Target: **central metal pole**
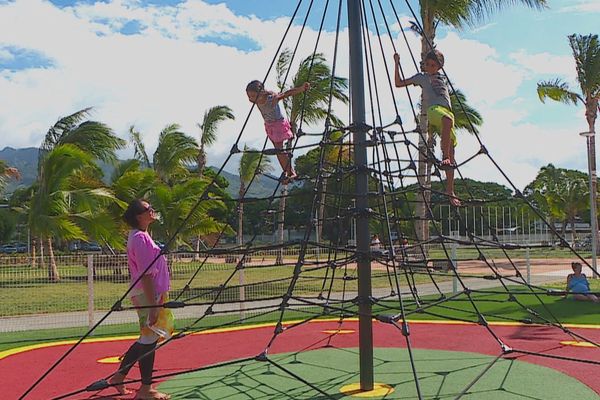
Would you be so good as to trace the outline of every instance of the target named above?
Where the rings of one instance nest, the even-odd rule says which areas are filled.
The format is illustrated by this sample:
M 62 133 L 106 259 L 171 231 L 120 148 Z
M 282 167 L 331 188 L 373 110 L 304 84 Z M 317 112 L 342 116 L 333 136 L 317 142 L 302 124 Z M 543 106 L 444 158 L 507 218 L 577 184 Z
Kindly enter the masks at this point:
M 356 239 L 358 278 L 359 331 L 360 377 L 360 391 L 372 391 L 374 386 L 373 369 L 373 345 L 371 291 L 370 235 L 369 228 L 368 201 L 367 195 L 368 190 L 367 150 L 366 139 L 367 127 L 365 123 L 365 104 L 362 35 L 362 30 L 360 0 L 348 0 L 349 57 L 350 61 L 350 90 L 352 110 L 353 141 L 355 145 L 354 158 L 356 173 Z

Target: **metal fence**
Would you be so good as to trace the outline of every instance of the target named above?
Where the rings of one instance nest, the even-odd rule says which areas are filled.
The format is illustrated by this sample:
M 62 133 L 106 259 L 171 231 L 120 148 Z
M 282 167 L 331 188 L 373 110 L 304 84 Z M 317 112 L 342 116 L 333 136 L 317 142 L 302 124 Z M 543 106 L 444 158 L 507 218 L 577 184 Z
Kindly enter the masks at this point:
M 35 261 L 26 255 L 0 256 L 0 332 L 79 326 L 91 326 L 109 311 L 129 288 L 130 279 L 126 255 L 77 254 L 54 256 L 59 279 L 51 280 L 50 257 L 36 257 Z M 209 303 L 214 301 L 221 310 L 229 308 L 233 311 L 239 311 L 241 301 L 250 302 L 283 295 L 288 288 L 298 256 L 298 249 L 282 249 L 283 265 L 274 265 L 279 254 L 278 250 L 258 251 L 245 256 L 245 270 L 235 270 L 240 256 L 234 254 L 207 258 L 189 253 L 174 253 L 168 255 L 171 274 L 171 299 L 179 295 L 179 300 L 202 305 L 186 307 L 175 312 L 177 318 L 192 318 L 201 316 Z M 304 293 L 318 293 L 321 288 L 322 276 L 302 278 L 297 284 L 295 290 Z M 135 311 L 119 311 L 114 313 L 103 323 L 108 324 L 128 323 L 136 321 Z M 324 252 L 314 248 L 306 251 L 305 259 L 309 262 L 323 258 Z M 126 297 L 122 303 L 123 308 L 132 306 Z
M 126 255 L 75 254 L 55 256 L 59 280 L 50 280 L 48 257 L 32 259 L 26 255 L 0 257 L 0 332 L 91 326 L 106 314 L 130 287 Z M 244 313 L 256 304 L 278 306 L 289 287 L 298 258 L 298 249 L 283 249 L 283 265 L 275 265 L 278 250 L 261 251 L 246 255 L 245 269 L 235 269 L 240 255 L 230 254 L 204 259 L 195 254 L 174 253 L 168 255 L 172 281 L 170 296 L 191 305 L 174 311 L 176 319 L 197 318 L 203 315 L 210 303 L 215 302 L 214 310 L 219 312 Z M 571 256 L 566 249 L 521 249 L 510 254 L 511 260 L 500 250 L 486 250 L 486 256 L 503 274 L 512 275 L 516 267 L 530 283 L 563 282 L 570 269 Z M 294 294 L 316 297 L 329 291 L 352 298 L 356 292 L 356 280 L 342 278 L 344 272 L 355 277 L 356 271 L 352 268 L 345 272 L 338 268 L 335 282 L 331 277 L 331 270 L 322 267 L 328 256 L 322 249 L 311 248 L 306 251 L 304 268 L 308 270 L 295 284 Z M 435 269 L 444 291 L 455 291 L 457 282 L 452 282 L 452 273 L 445 277 L 436 262 L 451 257 L 460 272 L 471 285 L 497 286 L 499 282 L 468 277 L 490 274 L 489 267 L 482 261 L 477 261 L 478 253 L 475 249 L 464 246 L 458 247 L 454 245 L 449 256 L 441 249 L 431 246 L 427 249 L 428 267 Z M 382 296 L 389 295 L 390 286 L 386 268 L 381 264 L 373 263 L 373 280 L 374 294 Z M 138 318 L 133 310 L 112 312 L 103 324 L 134 323 Z M 432 286 L 424 273 L 419 292 L 424 295 Z M 126 297 L 121 305 L 126 308 L 132 305 Z M 348 254 L 338 254 L 339 259 Z M 592 271 L 584 271 L 591 277 Z

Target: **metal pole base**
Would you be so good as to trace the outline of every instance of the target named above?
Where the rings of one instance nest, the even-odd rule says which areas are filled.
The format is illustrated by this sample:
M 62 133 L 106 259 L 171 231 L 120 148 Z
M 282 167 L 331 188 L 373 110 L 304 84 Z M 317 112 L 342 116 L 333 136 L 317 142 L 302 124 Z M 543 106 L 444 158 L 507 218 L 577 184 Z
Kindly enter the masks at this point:
M 381 383 L 374 383 L 372 390 L 365 391 L 361 390 L 361 383 L 355 383 L 346 385 L 340 388 L 340 392 L 347 396 L 364 398 L 375 397 L 381 397 L 386 396 L 394 392 L 393 387 L 389 385 Z

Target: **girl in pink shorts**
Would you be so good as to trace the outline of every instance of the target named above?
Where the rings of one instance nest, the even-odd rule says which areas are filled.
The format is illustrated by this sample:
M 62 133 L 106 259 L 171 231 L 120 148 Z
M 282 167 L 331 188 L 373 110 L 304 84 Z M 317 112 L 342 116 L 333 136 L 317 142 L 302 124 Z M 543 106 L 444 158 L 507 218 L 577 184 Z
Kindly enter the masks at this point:
M 282 150 L 285 141 L 291 140 L 294 136 L 290 123 L 283 115 L 278 101 L 304 92 L 310 88 L 310 84 L 306 81 L 303 85 L 278 94 L 271 91 L 266 91 L 261 81 L 255 80 L 247 84 L 246 91 L 249 100 L 257 106 L 263 116 L 266 134 L 273 144 L 276 149 Z M 291 154 L 286 152 L 279 152 L 277 155 L 278 160 L 284 172 L 286 182 L 294 179 L 297 175 L 294 170 L 291 161 Z

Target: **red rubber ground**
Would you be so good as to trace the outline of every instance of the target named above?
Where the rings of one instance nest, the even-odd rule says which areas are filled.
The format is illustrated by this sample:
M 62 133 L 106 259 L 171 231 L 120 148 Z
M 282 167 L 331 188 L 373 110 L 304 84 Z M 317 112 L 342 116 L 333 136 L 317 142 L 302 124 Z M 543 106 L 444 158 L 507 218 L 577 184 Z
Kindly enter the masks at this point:
M 175 372 L 234 359 L 254 356 L 262 352 L 273 332 L 273 326 L 227 332 L 193 335 L 174 341 L 159 351 L 156 363 L 157 374 Z M 112 373 L 116 368 L 116 364 L 99 364 L 97 360 L 122 354 L 133 340 L 114 340 L 110 341 L 82 344 L 25 399 L 49 399 L 81 388 Z M 410 337 L 412 345 L 417 348 L 475 352 L 491 355 L 498 355 L 502 352 L 497 341 L 482 326 L 459 324 L 410 323 Z M 600 348 L 565 346 L 559 342 L 574 339 L 557 329 L 533 326 L 493 326 L 493 330 L 499 338 L 511 348 L 567 357 L 600 361 Z M 69 349 L 70 345 L 61 345 L 22 352 L 0 359 L 0 375 L 3 381 L 1 398 L 6 399 L 17 399 L 63 354 Z M 312 322 L 284 332 L 277 339 L 270 353 L 288 352 L 321 347 L 329 335 L 323 331 L 339 328 L 336 322 Z M 525 356 L 515 353 L 519 360 L 554 368 L 581 381 L 600 394 L 599 366 L 535 356 Z M 377 347 L 406 347 L 406 342 L 398 329 L 386 324 L 374 323 L 374 342 Z M 349 321 L 340 326 L 345 330 L 355 330 L 356 333 L 337 335 L 332 339 L 331 344 L 338 347 L 358 347 L 357 322 Z M 79 399 L 98 398 L 132 398 L 132 396 L 113 397 L 116 392 L 112 388 L 99 393 L 86 393 L 71 397 Z M 595 342 L 600 344 L 600 329 L 578 328 L 572 330 Z M 136 367 L 131 372 L 131 378 L 138 378 Z

